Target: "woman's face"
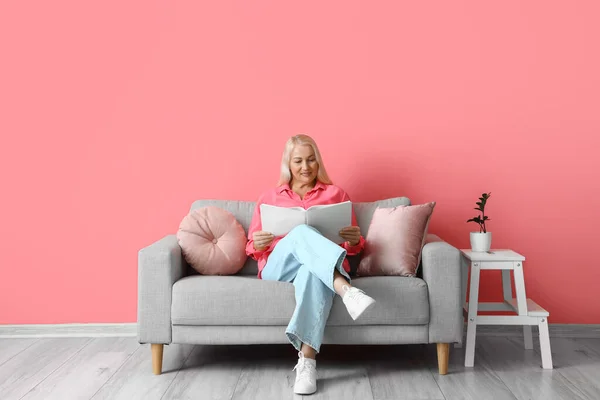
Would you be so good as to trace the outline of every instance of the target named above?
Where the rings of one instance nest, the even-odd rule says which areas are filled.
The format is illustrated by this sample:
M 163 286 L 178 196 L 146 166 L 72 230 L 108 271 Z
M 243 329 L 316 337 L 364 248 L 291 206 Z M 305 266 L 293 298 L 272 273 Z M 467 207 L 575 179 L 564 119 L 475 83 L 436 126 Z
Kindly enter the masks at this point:
M 312 148 L 310 145 L 296 145 L 291 154 L 289 167 L 292 175 L 292 180 L 297 183 L 306 184 L 313 183 L 317 177 L 319 166 Z

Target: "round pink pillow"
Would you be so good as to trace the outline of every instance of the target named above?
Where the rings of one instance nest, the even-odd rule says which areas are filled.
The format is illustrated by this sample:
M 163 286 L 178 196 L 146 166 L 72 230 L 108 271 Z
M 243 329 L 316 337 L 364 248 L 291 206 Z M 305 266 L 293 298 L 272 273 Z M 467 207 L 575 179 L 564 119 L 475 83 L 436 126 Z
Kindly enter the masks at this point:
M 231 275 L 237 273 L 243 266 L 247 258 L 245 251 L 247 240 L 244 229 L 232 213 L 212 205 L 194 210 L 185 217 L 180 224 L 177 236 L 178 241 L 185 259 L 195 270 L 204 275 Z

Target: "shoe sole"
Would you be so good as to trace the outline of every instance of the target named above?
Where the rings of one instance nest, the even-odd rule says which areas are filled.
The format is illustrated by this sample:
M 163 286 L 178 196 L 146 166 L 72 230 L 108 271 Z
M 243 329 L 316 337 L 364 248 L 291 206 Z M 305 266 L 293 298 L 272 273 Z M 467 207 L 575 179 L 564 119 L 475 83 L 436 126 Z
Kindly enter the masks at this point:
M 294 388 L 294 392 L 295 394 L 304 395 L 308 395 L 316 393 L 317 390 L 316 387 L 314 391 L 298 391 L 295 389 Z

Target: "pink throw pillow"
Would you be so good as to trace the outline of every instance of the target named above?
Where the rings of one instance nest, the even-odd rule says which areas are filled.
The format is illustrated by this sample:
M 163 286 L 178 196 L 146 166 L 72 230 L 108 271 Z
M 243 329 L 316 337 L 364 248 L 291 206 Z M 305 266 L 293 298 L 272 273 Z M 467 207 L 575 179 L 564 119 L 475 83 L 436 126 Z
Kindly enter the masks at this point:
M 243 227 L 230 212 L 214 206 L 210 206 L 197 209 L 189 213 L 181 222 L 177 235 L 178 242 L 182 250 L 183 255 L 188 264 L 201 274 L 208 275 L 231 275 L 237 273 L 243 266 L 247 258 L 245 251 L 247 240 Z
M 422 247 L 424 246 L 429 222 L 436 203 L 432 202 L 423 205 L 401 206 L 390 208 L 379 208 L 375 210 L 365 241 L 363 256 L 357 269 L 357 275 L 362 276 L 387 275 L 394 275 L 414 277 L 420 261 Z

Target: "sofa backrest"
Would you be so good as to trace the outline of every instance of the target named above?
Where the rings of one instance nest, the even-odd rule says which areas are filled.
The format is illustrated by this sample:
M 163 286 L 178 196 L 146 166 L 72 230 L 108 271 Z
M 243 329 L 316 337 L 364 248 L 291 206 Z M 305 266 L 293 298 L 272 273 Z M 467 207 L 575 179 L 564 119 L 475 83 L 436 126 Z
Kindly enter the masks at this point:
M 257 202 L 247 201 L 223 200 L 206 199 L 204 200 L 197 200 L 192 203 L 190 211 L 200 208 L 210 206 L 219 207 L 232 213 L 243 227 L 247 235 L 255 207 Z M 389 208 L 411 204 L 409 198 L 405 197 L 397 197 L 371 202 L 357 202 L 353 203 L 358 225 L 361 229 L 362 235 L 366 237 L 375 209 L 380 208 Z M 239 274 L 243 275 L 256 275 L 258 271 L 256 261 L 249 257 Z

